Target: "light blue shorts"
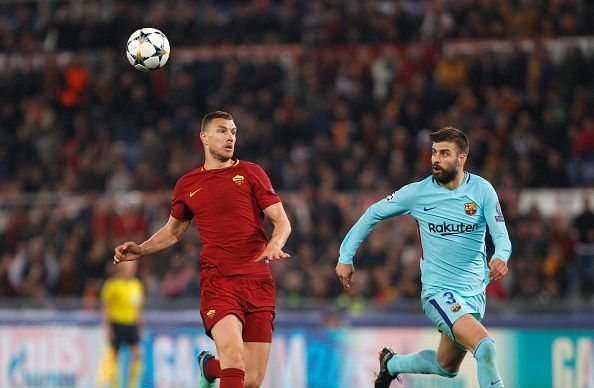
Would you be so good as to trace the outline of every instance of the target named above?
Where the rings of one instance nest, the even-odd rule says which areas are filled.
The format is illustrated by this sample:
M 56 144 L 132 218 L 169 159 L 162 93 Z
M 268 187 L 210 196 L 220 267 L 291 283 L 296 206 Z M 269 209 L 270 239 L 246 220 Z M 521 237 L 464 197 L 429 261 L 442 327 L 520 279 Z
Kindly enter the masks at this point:
M 452 331 L 452 327 L 456 320 L 467 314 L 471 314 L 480 322 L 484 316 L 486 304 L 485 292 L 472 296 L 462 297 L 454 291 L 444 289 L 440 291 L 431 290 L 422 292 L 421 299 L 423 310 L 427 316 L 437 327 L 439 331 L 449 336 L 460 348 L 466 350 L 462 345 L 457 342 Z

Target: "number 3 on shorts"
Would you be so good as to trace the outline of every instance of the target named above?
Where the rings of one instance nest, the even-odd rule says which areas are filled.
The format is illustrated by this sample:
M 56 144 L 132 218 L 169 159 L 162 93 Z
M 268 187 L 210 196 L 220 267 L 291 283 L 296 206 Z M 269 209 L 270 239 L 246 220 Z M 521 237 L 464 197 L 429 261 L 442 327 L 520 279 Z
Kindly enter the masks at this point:
M 443 297 L 448 305 L 454 304 L 457 303 L 457 302 L 453 294 L 453 293 L 448 291 L 443 293 Z

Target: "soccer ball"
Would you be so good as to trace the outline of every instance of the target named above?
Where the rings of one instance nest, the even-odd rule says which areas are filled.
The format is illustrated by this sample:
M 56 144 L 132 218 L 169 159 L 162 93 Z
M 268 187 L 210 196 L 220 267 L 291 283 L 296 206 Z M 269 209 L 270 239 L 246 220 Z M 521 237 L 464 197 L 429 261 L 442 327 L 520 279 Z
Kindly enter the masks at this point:
M 160 30 L 153 28 L 141 28 L 132 33 L 127 41 L 126 50 L 126 55 L 130 64 L 138 70 L 146 72 L 158 69 L 164 66 L 168 61 L 170 53 L 170 45 L 168 39 Z

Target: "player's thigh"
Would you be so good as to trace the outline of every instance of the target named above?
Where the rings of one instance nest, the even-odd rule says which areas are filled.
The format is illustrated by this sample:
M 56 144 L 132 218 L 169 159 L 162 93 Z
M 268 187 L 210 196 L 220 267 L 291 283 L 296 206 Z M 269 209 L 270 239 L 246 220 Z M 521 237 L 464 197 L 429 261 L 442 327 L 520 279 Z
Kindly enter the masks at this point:
M 436 356 L 437 361 L 442 368 L 448 372 L 453 373 L 458 371 L 463 360 L 467 352 L 466 350 L 462 350 L 448 335 L 441 333 L 441 337 Z
M 217 277 L 201 276 L 201 291 L 200 312 L 207 335 L 214 339 L 212 330 L 219 321 L 232 314 L 238 317 L 243 324 L 244 316 L 243 297 L 237 291 L 238 286 L 237 283 L 242 279 L 231 279 L 223 277 Z
M 242 335 L 243 324 L 239 318 L 234 314 L 230 314 L 225 316 L 215 323 L 211 330 L 211 334 L 216 346 L 221 366 L 221 368 L 235 368 L 244 369 L 243 360 L 244 362 L 244 349 Z
M 463 317 L 469 315 L 478 319 L 482 319 L 485 309 L 485 301 L 484 294 L 467 297 L 462 297 L 453 290 L 442 290 L 423 293 L 422 300 L 423 309 L 428 318 L 436 325 L 439 331 L 447 335 L 461 350 L 467 349 L 463 344 L 459 342 L 453 330 L 455 323 Z
M 467 314 L 456 321 L 453 326 L 453 332 L 457 342 L 473 352 L 478 342 L 484 338 L 489 337 L 489 333 L 486 329 L 474 316 Z
M 271 342 L 244 342 L 245 358 L 244 362 L 245 366 L 245 387 L 256 387 L 260 386 L 265 376 L 271 347 Z

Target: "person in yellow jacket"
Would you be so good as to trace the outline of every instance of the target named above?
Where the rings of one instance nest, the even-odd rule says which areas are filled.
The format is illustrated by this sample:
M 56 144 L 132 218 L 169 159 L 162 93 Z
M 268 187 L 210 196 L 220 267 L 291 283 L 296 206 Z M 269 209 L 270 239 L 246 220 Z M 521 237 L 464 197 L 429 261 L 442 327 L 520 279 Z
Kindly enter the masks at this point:
M 137 262 L 126 262 L 119 265 L 116 273 L 105 281 L 100 296 L 103 305 L 102 322 L 110 344 L 107 363 L 105 367 L 104 376 L 110 383 L 112 387 L 118 387 L 118 356 L 120 348 L 123 344 L 129 345 L 131 352 L 131 367 L 127 374 L 128 388 L 139 387 L 139 379 L 141 366 L 140 353 L 140 334 L 142 323 L 142 310 L 144 299 L 144 289 L 141 281 L 136 276 Z

